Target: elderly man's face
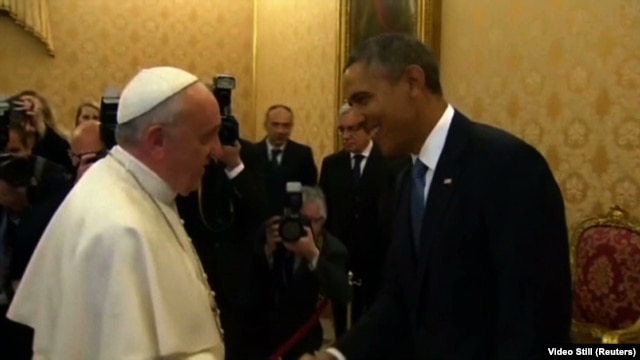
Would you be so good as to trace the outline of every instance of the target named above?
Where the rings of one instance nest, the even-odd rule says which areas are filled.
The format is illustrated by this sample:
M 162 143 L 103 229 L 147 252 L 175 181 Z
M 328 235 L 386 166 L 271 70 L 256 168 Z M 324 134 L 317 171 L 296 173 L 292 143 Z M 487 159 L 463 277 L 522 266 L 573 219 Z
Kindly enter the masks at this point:
M 312 230 L 317 237 L 322 232 L 324 224 L 326 219 L 323 215 L 321 205 L 316 202 L 310 202 L 305 204 L 301 210 L 301 214 L 308 218 L 310 221 Z
M 342 139 L 344 149 L 349 152 L 356 153 L 362 153 L 370 143 L 371 139 L 364 127 L 365 125 L 364 117 L 361 113 L 354 111 L 349 111 L 340 117 L 338 121 L 338 131 Z
M 173 179 L 172 185 L 176 191 L 182 195 L 186 195 L 198 189 L 201 179 L 204 174 L 206 165 L 214 158 L 220 158 L 222 154 L 222 147 L 218 136 L 221 120 L 218 104 L 211 92 L 203 84 L 198 84 L 187 89 L 184 95 L 182 110 L 178 115 L 180 118 L 173 132 L 169 129 L 171 135 L 167 137 L 165 147 L 165 157 L 167 167 L 171 170 Z
M 414 127 L 418 117 L 409 84 L 404 78 L 395 81 L 389 77 L 386 71 L 375 66 L 371 66 L 361 63 L 355 63 L 345 71 L 343 87 L 345 95 L 352 107 L 352 111 L 361 114 L 364 119 L 365 129 L 371 132 L 372 138 L 380 148 L 383 153 L 388 156 L 396 156 L 409 154 L 415 135 Z
M 90 120 L 85 122 L 76 129 L 70 140 L 70 148 L 69 155 L 74 167 L 79 164 L 82 157 L 88 155 L 97 155 L 106 150 L 100 135 L 100 122 Z

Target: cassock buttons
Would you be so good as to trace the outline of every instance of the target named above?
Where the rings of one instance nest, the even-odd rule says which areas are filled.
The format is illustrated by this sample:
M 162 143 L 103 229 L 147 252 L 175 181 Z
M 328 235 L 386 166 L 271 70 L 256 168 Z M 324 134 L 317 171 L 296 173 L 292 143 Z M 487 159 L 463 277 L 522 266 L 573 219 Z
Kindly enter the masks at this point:
M 180 222 L 183 226 L 184 224 L 184 220 L 182 219 L 180 219 Z

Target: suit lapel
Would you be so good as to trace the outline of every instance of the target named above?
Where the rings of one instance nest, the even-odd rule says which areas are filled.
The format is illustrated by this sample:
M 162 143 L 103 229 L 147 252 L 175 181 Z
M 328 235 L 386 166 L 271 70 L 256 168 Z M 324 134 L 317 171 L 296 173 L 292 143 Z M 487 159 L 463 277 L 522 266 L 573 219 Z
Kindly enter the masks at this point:
M 381 159 L 381 155 L 377 147 L 374 145 L 367 159 L 366 160 L 364 168 L 361 177 L 361 184 L 370 184 L 373 182 L 368 178 L 375 176 L 376 172 L 374 171 Z
M 442 235 L 442 227 L 446 220 L 447 209 L 452 195 L 456 189 L 459 180 L 458 176 L 463 165 L 462 157 L 470 131 L 470 122 L 456 111 L 452 120 L 444 147 L 436 167 L 429 190 L 421 234 L 421 245 L 418 258 L 419 269 L 418 285 L 423 284 L 425 271 L 430 260 L 430 253 L 441 239 Z
M 262 141 L 256 144 L 258 151 L 260 154 L 259 155 L 264 164 L 269 164 L 270 159 L 269 158 L 268 147 L 266 143 L 266 139 L 263 139 Z

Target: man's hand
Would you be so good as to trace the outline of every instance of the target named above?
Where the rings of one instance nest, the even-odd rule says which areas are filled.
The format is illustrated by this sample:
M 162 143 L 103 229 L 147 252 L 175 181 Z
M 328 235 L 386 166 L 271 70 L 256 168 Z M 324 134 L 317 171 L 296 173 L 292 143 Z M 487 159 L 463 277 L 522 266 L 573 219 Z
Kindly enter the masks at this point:
M 0 204 L 8 209 L 12 212 L 18 214 L 25 210 L 29 206 L 28 201 L 26 188 L 16 188 L 10 185 L 6 182 L 4 180 L 0 180 Z
M 281 218 L 280 216 L 274 216 L 269 219 L 266 224 L 265 227 L 266 242 L 265 249 L 267 256 L 270 256 L 276 248 L 278 243 L 283 242 L 279 234 L 278 230 Z
M 284 246 L 290 251 L 303 258 L 309 263 L 311 263 L 318 258 L 319 254 L 319 250 L 316 245 L 314 235 L 311 229 L 305 226 L 306 235 L 301 238 L 296 242 L 291 243 L 283 242 Z
M 227 171 L 231 171 L 242 163 L 240 156 L 241 145 L 237 140 L 236 143 L 232 146 L 223 145 L 223 154 L 221 159 L 219 159 L 226 167 Z
M 29 117 L 27 121 L 24 125 L 26 130 L 30 132 L 36 132 L 42 137 L 46 131 L 46 127 L 43 110 L 43 104 L 37 97 L 30 95 L 23 95 L 19 100 L 14 102 L 13 104 L 17 110 L 24 111 Z

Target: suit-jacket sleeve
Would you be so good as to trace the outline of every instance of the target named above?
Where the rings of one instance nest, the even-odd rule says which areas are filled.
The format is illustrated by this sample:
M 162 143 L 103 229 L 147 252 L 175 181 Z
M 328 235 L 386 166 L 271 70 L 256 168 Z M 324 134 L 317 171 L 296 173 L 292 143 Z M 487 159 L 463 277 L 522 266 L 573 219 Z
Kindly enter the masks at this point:
M 487 218 L 492 260 L 495 265 L 497 280 L 498 315 L 495 359 L 532 359 L 551 343 L 561 344 L 569 341 L 571 317 L 571 284 L 567 230 L 563 200 L 560 190 L 544 158 L 532 148 L 527 147 L 497 167 L 505 171 L 496 172 L 495 177 L 489 186 L 493 195 L 487 204 Z
M 327 235 L 324 247 L 321 252 L 314 272 L 320 284 L 321 291 L 329 297 L 333 304 L 343 306 L 347 304 L 350 298 L 350 287 L 347 272 L 347 249 L 335 238 Z
M 245 210 L 242 221 L 246 224 L 257 225 L 266 220 L 267 216 L 266 195 L 263 183 L 255 170 L 249 167 L 245 167 L 237 176 L 233 178 L 232 182 L 234 189 L 234 196 L 238 202 Z
M 408 320 L 408 313 L 400 299 L 401 291 L 398 281 L 398 272 L 397 268 L 399 259 L 396 254 L 398 241 L 391 244 L 383 280 L 379 294 L 370 310 L 336 343 L 335 347 L 349 360 L 366 360 L 374 358 L 380 358 L 380 354 L 389 354 L 395 344 L 401 343 L 401 339 L 408 338 L 411 325 Z

